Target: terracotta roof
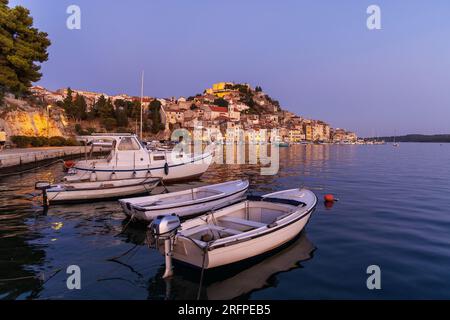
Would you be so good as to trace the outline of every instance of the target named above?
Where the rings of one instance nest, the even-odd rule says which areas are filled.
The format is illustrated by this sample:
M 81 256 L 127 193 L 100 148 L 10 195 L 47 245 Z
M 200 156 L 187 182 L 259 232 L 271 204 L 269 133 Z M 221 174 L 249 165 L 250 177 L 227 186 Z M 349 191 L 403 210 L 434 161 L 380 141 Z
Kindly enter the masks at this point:
M 211 111 L 218 112 L 222 112 L 226 113 L 228 112 L 228 108 L 224 107 L 214 106 L 210 106 Z

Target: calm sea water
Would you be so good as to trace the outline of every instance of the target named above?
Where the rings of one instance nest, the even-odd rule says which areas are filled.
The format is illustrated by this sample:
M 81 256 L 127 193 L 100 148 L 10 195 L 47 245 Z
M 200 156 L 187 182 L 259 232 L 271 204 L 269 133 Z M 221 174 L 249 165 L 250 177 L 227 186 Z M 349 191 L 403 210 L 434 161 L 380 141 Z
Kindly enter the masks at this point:
M 304 231 L 296 241 L 281 251 L 262 260 L 230 270 L 220 275 L 207 276 L 201 290 L 202 299 L 229 299 L 233 298 L 256 299 L 369 299 L 450 298 L 450 144 L 404 144 L 397 148 L 390 146 L 296 146 L 280 149 L 280 170 L 276 176 L 261 176 L 257 165 L 213 165 L 199 181 L 168 187 L 173 190 L 246 177 L 251 180 L 251 191 L 257 194 L 302 186 L 309 188 L 321 199 L 325 193 L 334 193 L 340 200 L 330 209 L 321 203 Z M 53 206 L 45 214 L 33 192 L 34 180 L 59 180 L 63 175 L 60 164 L 35 172 L 0 180 L 0 299 L 195 299 L 199 289 L 199 272 L 189 269 L 177 268 L 173 279 L 169 283 L 161 279 L 164 267 L 163 256 L 145 245 L 145 228 L 135 225 L 126 226 L 123 213 L 116 202 Z M 68 290 L 66 286 L 66 267 L 77 264 L 81 268 L 82 290 Z M 367 266 L 376 264 L 381 268 L 381 290 L 367 290 Z M 110 259 L 121 255 L 131 249 L 129 253 L 115 260 Z

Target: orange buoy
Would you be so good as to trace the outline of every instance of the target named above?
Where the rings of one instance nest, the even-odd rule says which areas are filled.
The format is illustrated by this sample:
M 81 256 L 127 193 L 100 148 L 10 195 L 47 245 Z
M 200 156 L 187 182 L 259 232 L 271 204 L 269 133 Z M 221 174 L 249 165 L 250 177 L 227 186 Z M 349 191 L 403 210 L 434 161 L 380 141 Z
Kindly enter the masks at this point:
M 75 162 L 71 160 L 68 160 L 64 162 L 64 166 L 67 168 L 72 168 L 75 164 Z
M 326 194 L 324 197 L 325 202 L 332 202 L 336 201 L 336 198 L 335 200 L 334 195 L 330 194 Z

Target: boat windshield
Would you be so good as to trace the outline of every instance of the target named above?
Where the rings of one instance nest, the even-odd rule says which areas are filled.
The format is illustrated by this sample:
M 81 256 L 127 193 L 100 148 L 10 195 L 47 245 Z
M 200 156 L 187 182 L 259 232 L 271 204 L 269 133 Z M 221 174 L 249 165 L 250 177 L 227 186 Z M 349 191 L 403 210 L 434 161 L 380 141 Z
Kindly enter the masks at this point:
M 123 137 L 120 142 L 117 149 L 120 151 L 139 150 L 140 150 L 140 145 L 137 141 L 137 140 L 132 137 Z

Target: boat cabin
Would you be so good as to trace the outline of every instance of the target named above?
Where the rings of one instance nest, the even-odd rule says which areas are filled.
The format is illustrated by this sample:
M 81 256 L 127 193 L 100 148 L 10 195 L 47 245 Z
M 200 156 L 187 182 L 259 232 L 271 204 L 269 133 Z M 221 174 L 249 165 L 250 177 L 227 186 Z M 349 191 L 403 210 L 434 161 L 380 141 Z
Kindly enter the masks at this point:
M 136 134 L 122 133 L 110 134 L 93 134 L 90 136 L 81 136 L 77 137 L 77 140 L 91 146 L 91 156 L 96 147 L 106 148 L 110 148 L 111 151 L 105 159 L 107 163 L 110 163 L 117 167 L 123 164 L 128 164 L 133 163 L 138 166 L 156 163 L 164 163 L 170 160 L 169 157 L 170 150 L 148 150 L 145 144 L 139 140 Z M 183 154 L 177 154 L 176 159 L 183 159 Z

